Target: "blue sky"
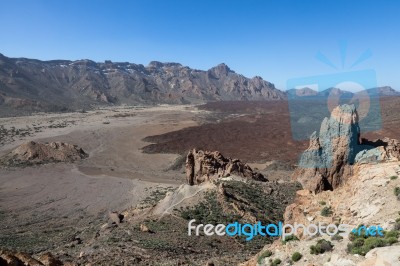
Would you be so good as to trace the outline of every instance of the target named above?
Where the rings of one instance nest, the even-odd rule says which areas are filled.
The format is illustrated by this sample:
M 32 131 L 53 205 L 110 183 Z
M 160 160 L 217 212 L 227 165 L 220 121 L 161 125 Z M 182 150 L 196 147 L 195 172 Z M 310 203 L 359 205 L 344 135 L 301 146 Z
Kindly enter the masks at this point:
M 372 53 L 372 57 L 350 70 L 374 69 L 377 75 L 378 85 L 390 85 L 396 89 L 400 89 L 400 82 L 398 78 L 400 70 L 400 1 L 362 1 L 356 0 L 322 1 L 286 1 L 218 1 L 172 0 L 156 1 L 146 0 L 140 1 L 64 0 L 48 1 L 34 0 L 24 1 L 14 0 L 10 1 L 0 0 L 0 52 L 7 56 L 35 58 L 44 60 L 57 59 L 91 59 L 95 61 L 107 60 L 139 63 L 147 65 L 149 61 L 177 62 L 199 69 L 208 69 L 220 63 L 224 62 L 235 71 L 249 77 L 258 75 L 273 83 L 280 89 L 286 89 L 286 81 L 292 78 L 336 73 L 340 71 L 350 71 L 349 66 L 368 48 Z M 314 57 L 319 51 L 327 56 L 339 69 L 334 69 L 319 61 Z M 344 68 L 342 68 L 339 44 L 342 40 L 347 43 L 347 53 Z

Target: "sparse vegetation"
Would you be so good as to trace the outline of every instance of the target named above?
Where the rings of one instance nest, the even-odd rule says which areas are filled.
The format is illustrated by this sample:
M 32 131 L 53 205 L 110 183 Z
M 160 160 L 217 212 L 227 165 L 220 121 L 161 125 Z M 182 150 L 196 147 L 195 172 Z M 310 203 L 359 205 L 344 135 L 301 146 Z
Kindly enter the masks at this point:
M 199 223 L 208 224 L 206 223 L 216 224 L 221 223 L 226 224 L 234 222 L 240 220 L 241 216 L 233 213 L 225 213 L 218 201 L 217 198 L 216 192 L 207 192 L 205 197 L 205 201 L 201 202 L 193 208 L 187 208 L 181 211 L 181 217 L 188 220 L 195 219 Z
M 263 259 L 264 259 L 271 256 L 273 253 L 269 250 L 264 251 L 260 256 L 259 254 L 257 261 L 260 265 L 262 263 Z
M 332 215 L 332 210 L 330 206 L 325 206 L 321 211 L 321 213 L 320 211 L 321 216 L 327 217 Z
M 150 205 L 151 206 L 157 203 L 164 198 L 169 191 L 173 191 L 175 189 L 172 187 L 166 187 L 168 188 L 161 187 L 157 187 L 156 189 L 150 192 L 150 195 L 145 198 L 141 203 L 146 205 Z
M 395 230 L 399 231 L 400 229 L 400 218 L 397 218 L 395 222 L 394 229 Z
M 286 237 L 285 238 L 282 242 L 283 245 L 284 243 L 284 245 L 289 242 L 292 241 L 297 241 L 299 240 L 295 235 L 291 235 Z
M 334 241 L 339 241 L 343 239 L 343 237 L 338 234 L 334 234 L 336 235 L 331 236 L 331 240 Z
M 272 266 L 276 266 L 281 264 L 281 260 L 278 258 L 276 258 L 276 259 L 272 261 L 270 265 Z
M 323 254 L 323 253 L 331 251 L 333 249 L 333 245 L 331 242 L 324 239 L 321 239 L 317 241 L 316 245 L 314 245 L 310 246 L 310 254 L 318 255 L 319 254 Z
M 400 187 L 395 187 L 394 190 L 394 195 L 398 198 L 396 199 L 400 200 Z
M 218 223 L 227 224 L 235 222 L 244 223 L 253 223 L 253 219 L 259 221 L 263 224 L 276 223 L 281 219 L 287 203 L 297 188 L 294 184 L 288 185 L 285 194 L 275 193 L 275 189 L 271 191 L 271 184 L 261 184 L 256 182 L 228 181 L 219 180 L 214 183 L 219 187 L 217 191 L 205 192 L 202 201 L 193 206 L 184 207 L 179 210 L 180 216 L 187 220 L 195 219 L 197 224 L 220 224 Z M 255 251 L 259 250 L 273 239 L 269 237 L 256 236 L 250 241 L 246 241 L 246 236 L 243 235 L 234 237 L 240 244 Z
M 300 260 L 302 258 L 302 254 L 298 252 L 294 252 L 296 253 L 293 253 L 291 259 L 292 257 L 292 261 L 296 262 Z
M 398 242 L 399 231 L 385 231 L 383 236 L 368 236 L 364 234 L 360 234 L 360 235 L 352 233 L 349 238 L 352 242 L 347 245 L 347 251 L 352 254 L 357 254 L 365 256 L 371 249 L 378 247 L 390 246 L 391 245 Z

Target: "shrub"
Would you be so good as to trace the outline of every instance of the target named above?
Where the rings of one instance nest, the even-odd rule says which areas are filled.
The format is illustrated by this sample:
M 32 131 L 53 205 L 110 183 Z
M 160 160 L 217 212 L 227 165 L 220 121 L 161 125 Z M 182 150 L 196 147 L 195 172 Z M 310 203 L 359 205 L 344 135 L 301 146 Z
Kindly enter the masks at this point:
M 392 176 L 391 175 L 390 180 L 395 180 L 399 177 L 397 176 Z
M 298 241 L 299 239 L 294 235 L 290 235 L 286 237 L 284 238 L 286 239 L 282 240 L 282 244 L 286 245 L 287 242 L 294 241 Z
M 387 238 L 393 237 L 397 239 L 399 236 L 399 232 L 397 231 L 387 231 L 385 232 L 384 233 L 384 237 Z
M 326 206 L 326 202 L 324 201 L 320 201 L 319 204 L 324 206 L 325 204 Z
M 261 264 L 263 259 L 269 257 L 273 254 L 270 250 L 268 250 L 264 251 L 258 258 L 257 261 L 260 265 Z
M 334 241 L 339 241 L 343 239 L 343 237 L 338 234 L 334 234 L 336 235 L 331 236 L 331 240 Z
M 324 239 L 320 239 L 322 240 L 318 240 L 316 245 L 312 245 L 310 248 L 310 254 L 316 254 L 314 255 L 322 254 L 324 253 L 332 250 L 333 246 L 331 242 Z
M 394 191 L 395 196 L 399 196 L 400 194 L 400 187 L 396 187 L 395 186 Z
M 398 237 L 400 233 L 397 231 L 385 231 L 383 236 L 370 236 L 354 234 L 353 233 L 349 235 L 349 240 L 352 242 L 347 245 L 347 251 L 352 254 L 357 254 L 365 256 L 370 250 L 379 247 L 389 246 L 393 244 L 398 242 Z
M 300 260 L 302 258 L 302 254 L 298 252 L 294 252 L 296 253 L 293 253 L 292 257 L 292 261 L 296 262 Z
M 391 245 L 398 242 L 398 238 L 394 237 L 390 237 L 386 238 L 386 243 L 389 245 Z
M 281 260 L 278 258 L 274 260 L 271 264 L 271 266 L 276 266 L 280 264 L 281 264 Z
M 400 230 L 400 218 L 397 218 L 394 226 L 394 230 Z
M 331 215 L 332 215 L 332 211 L 330 206 L 325 206 L 321 211 L 321 215 L 325 217 L 327 217 Z

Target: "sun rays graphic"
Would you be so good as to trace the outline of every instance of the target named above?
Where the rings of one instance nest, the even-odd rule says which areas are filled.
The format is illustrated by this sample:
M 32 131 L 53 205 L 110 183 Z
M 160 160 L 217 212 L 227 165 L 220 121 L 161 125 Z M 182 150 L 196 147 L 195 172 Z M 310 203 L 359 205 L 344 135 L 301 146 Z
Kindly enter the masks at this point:
M 366 49 L 349 67 L 349 69 L 351 69 L 356 66 L 372 57 L 372 52 L 370 49 Z M 336 65 L 325 55 L 322 52 L 318 51 L 315 57 L 316 59 L 330 67 L 336 70 L 339 70 L 339 67 Z M 345 69 L 346 60 L 347 52 L 347 42 L 345 41 L 341 41 L 340 43 L 339 41 L 339 46 L 341 62 L 341 69 Z

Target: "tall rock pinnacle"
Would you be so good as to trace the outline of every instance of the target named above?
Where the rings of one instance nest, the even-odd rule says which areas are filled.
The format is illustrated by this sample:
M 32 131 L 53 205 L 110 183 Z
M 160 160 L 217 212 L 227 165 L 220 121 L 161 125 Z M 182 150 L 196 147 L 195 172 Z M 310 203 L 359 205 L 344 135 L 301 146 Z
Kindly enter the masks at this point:
M 310 138 L 310 146 L 302 155 L 300 160 L 299 167 L 294 174 L 306 189 L 316 192 L 333 189 L 342 184 L 351 172 L 351 166 L 354 162 L 356 155 L 360 150 L 360 129 L 358 123 L 358 115 L 355 105 L 342 105 L 335 108 L 332 112 L 330 118 L 325 118 L 322 123 L 319 134 L 315 131 Z

